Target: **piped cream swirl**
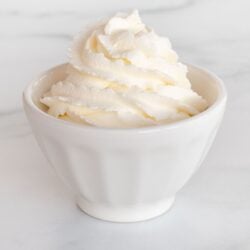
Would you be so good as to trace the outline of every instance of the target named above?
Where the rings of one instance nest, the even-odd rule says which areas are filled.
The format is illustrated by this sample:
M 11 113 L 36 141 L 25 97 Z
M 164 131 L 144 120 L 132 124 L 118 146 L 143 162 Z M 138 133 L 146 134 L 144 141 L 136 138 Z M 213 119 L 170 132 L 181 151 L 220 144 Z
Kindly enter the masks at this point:
M 116 127 L 123 128 L 147 126 L 168 123 L 187 118 L 203 111 L 207 106 L 206 101 L 191 89 L 191 85 L 187 77 L 187 67 L 179 62 L 177 54 L 172 49 L 168 38 L 158 36 L 154 31 L 143 24 L 136 10 L 129 14 L 117 14 L 108 20 L 99 24 L 85 32 L 75 37 L 70 52 L 70 60 L 66 79 L 52 85 L 51 89 L 41 98 L 41 102 L 48 107 L 48 113 L 56 117 L 103 127 Z

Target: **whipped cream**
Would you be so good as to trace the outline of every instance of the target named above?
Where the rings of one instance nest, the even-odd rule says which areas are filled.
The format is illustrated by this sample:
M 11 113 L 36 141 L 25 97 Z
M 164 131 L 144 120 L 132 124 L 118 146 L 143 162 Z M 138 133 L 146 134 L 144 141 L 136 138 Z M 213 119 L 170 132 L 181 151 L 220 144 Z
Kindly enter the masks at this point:
M 129 14 L 119 13 L 108 20 L 99 23 L 93 27 L 75 37 L 70 52 L 70 59 L 66 79 L 52 85 L 51 89 L 41 98 L 41 102 L 48 107 L 48 113 L 53 116 L 96 126 L 115 128 L 123 128 L 147 126 L 170 123 L 190 117 L 201 112 L 207 108 L 207 102 L 191 89 L 191 84 L 187 77 L 187 67 L 178 61 L 178 57 L 171 47 L 171 43 L 167 38 L 158 36 L 154 31 L 143 24 L 137 10 Z

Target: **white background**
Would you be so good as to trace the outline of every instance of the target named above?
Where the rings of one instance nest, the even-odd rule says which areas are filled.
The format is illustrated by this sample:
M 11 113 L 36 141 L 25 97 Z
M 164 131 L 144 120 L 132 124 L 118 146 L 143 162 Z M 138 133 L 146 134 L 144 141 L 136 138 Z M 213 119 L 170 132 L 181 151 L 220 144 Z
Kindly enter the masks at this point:
M 172 250 L 187 249 L 250 250 L 250 33 L 250 2 L 246 0 L 170 0 L 84 1 L 50 0 L 38 1 L 18 0 L 0 1 L 0 181 L 0 249 L 48 250 L 61 249 L 106 249 L 113 250 L 168 249 Z M 71 36 L 93 21 L 100 19 L 117 11 L 133 9 L 138 8 L 145 23 L 154 28 L 159 34 L 167 36 L 171 39 L 173 46 L 183 61 L 196 64 L 212 70 L 225 81 L 229 96 L 226 114 L 216 140 L 207 158 L 198 172 L 179 194 L 172 210 L 168 213 L 151 221 L 133 224 L 115 224 L 100 221 L 87 216 L 76 207 L 70 193 L 55 175 L 37 146 L 22 110 L 21 95 L 24 86 L 41 71 L 67 60 L 67 49 L 70 45 Z

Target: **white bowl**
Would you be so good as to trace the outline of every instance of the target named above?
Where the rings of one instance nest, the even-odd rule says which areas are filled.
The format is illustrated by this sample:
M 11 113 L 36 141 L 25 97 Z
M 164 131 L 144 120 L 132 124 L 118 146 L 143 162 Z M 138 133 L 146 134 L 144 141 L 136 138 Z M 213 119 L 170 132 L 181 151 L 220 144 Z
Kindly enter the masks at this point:
M 213 141 L 223 115 L 226 102 L 226 92 L 221 80 L 211 73 L 195 66 L 189 66 L 189 72 L 188 76 L 192 83 L 192 88 L 207 100 L 210 106 L 207 110 L 191 118 L 166 125 L 140 128 L 124 129 L 110 129 L 83 125 L 58 119 L 47 114 L 44 107 L 39 101 L 41 95 L 49 89 L 52 84 L 65 78 L 65 70 L 66 64 L 56 67 L 44 73 L 27 87 L 23 96 L 24 108 L 32 129 L 43 152 L 60 177 L 72 188 L 76 196 L 76 201 L 80 208 L 88 214 L 101 219 L 116 222 L 131 222 L 149 219 L 166 212 L 172 205 L 176 194 L 190 178 L 201 164 Z

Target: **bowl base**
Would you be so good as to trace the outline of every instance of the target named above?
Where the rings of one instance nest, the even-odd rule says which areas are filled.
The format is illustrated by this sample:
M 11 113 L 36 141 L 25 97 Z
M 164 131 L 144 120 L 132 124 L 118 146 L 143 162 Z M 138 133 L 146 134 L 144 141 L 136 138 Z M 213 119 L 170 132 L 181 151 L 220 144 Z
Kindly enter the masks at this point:
M 171 207 L 174 202 L 175 197 L 171 197 L 169 198 L 153 204 L 143 205 L 137 205 L 125 207 L 107 206 L 89 202 L 82 197 L 77 197 L 77 204 L 81 210 L 89 215 L 102 220 L 114 222 L 134 222 L 146 220 L 151 219 L 160 215 L 168 211 Z

